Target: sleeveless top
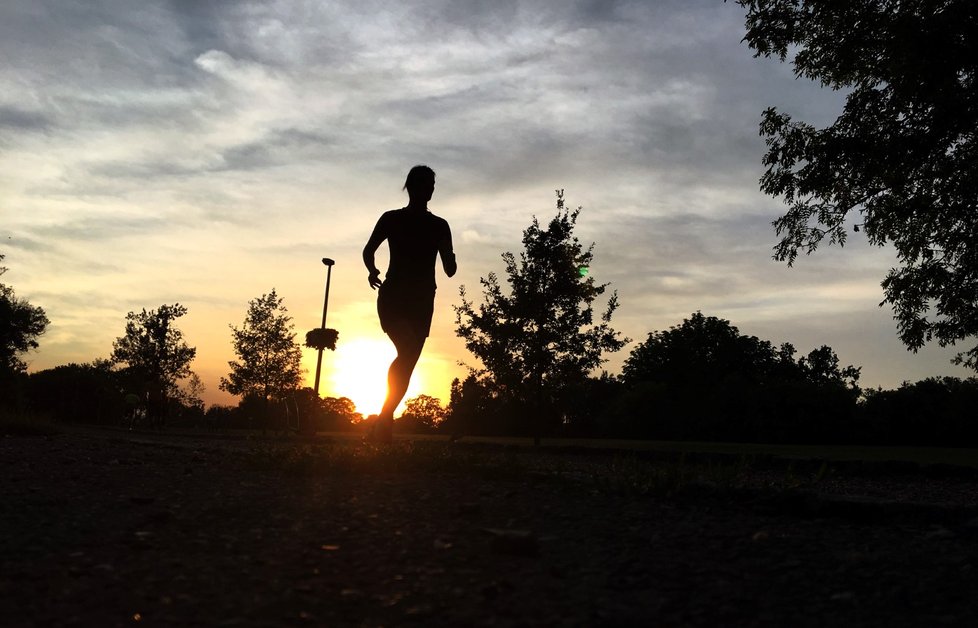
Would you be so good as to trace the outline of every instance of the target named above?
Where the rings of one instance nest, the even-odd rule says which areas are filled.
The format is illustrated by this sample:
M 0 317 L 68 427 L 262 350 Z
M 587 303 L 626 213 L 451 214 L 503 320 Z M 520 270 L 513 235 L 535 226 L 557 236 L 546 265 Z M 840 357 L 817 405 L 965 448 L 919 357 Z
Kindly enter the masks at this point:
M 426 210 L 422 211 L 404 208 L 384 212 L 375 226 L 375 234 L 389 241 L 390 261 L 384 280 L 393 286 L 423 290 L 436 290 L 435 267 L 440 244 L 446 240 L 450 241 L 450 231 L 448 222 Z

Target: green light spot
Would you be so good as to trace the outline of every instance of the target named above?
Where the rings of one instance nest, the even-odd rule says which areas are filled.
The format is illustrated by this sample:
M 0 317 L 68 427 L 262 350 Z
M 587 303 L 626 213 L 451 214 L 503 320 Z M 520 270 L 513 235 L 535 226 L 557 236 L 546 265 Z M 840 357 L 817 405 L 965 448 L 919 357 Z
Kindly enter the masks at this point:
M 580 266 L 578 272 L 579 272 L 579 276 L 583 277 L 587 276 L 589 272 L 589 268 L 586 266 Z

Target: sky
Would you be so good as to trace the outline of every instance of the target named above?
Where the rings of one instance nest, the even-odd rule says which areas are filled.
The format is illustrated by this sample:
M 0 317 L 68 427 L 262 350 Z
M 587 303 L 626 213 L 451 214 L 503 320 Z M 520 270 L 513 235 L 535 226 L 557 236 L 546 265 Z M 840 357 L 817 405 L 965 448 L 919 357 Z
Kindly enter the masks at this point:
M 433 328 L 408 396 L 426 392 L 447 402 L 450 381 L 475 363 L 454 331 L 460 285 L 479 298 L 479 278 L 504 269 L 500 253 L 520 250 L 522 233 L 535 215 L 544 221 L 555 214 L 555 190 L 563 188 L 568 206 L 582 206 L 576 235 L 596 248 L 590 276 L 618 291 L 621 304 L 612 324 L 634 341 L 604 365 L 612 374 L 650 331 L 669 329 L 696 311 L 728 320 L 743 333 L 794 345 L 802 354 L 827 343 L 845 364 L 861 365 L 863 386 L 890 388 L 933 375 L 970 375 L 949 362 L 955 350 L 930 346 L 913 355 L 900 343 L 879 283 L 896 261 L 892 248 L 870 246 L 855 232 L 844 248 L 825 247 L 789 267 L 772 259 L 773 227 L 784 206 L 757 191 L 765 145 L 757 130 L 762 111 L 770 105 L 818 126 L 833 122 L 845 96 L 793 76 L 791 65 L 754 57 L 742 40 L 744 15 L 738 4 L 716 0 L 399 0 L 313 1 L 177 0 L 4 0 L 0 12 L 0 253 L 6 255 L 4 280 L 52 320 L 38 350 L 26 356 L 32 370 L 108 357 L 129 312 L 179 302 L 189 309 L 179 326 L 198 354 L 192 368 L 203 378 L 207 403 L 235 404 L 217 385 L 233 356 L 230 325 L 241 326 L 250 300 L 276 289 L 301 335 L 321 322 L 326 270 L 320 258 L 333 258 L 327 326 L 341 331 L 338 350 L 324 354 L 322 393 L 351 396 L 363 413 L 377 412 L 392 349 L 380 329 L 360 252 L 379 214 L 407 203 L 401 187 L 409 167 L 424 162 L 438 173 L 430 209 L 452 226 L 460 272 L 451 280 L 440 273 Z M 311 385 L 317 355 L 307 348 L 303 354 Z

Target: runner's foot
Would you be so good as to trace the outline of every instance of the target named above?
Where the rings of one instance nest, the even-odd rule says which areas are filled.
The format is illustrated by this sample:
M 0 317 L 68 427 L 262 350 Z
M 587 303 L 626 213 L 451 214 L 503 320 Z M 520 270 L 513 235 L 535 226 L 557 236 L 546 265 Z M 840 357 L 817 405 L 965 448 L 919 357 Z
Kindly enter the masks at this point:
M 370 423 L 364 440 L 368 442 L 388 444 L 392 442 L 393 422 L 392 418 L 386 419 L 375 417 L 372 414 Z

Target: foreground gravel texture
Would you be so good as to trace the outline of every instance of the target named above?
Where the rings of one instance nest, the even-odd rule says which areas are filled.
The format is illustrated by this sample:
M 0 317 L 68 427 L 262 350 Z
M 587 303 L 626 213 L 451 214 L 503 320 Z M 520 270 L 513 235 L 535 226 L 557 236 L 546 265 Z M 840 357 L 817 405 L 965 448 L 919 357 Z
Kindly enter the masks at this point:
M 937 479 L 908 471 L 899 476 L 820 473 L 821 485 L 799 482 L 795 474 L 769 467 L 697 474 L 695 467 L 658 473 L 655 465 L 576 451 L 540 456 L 459 445 L 401 442 L 386 450 L 355 444 L 308 446 L 282 439 L 248 441 L 157 436 L 145 438 L 96 430 L 0 438 L 0 619 L 4 626 L 383 626 L 400 625 L 527 626 L 978 626 L 978 526 L 973 509 L 976 484 L 969 472 Z

